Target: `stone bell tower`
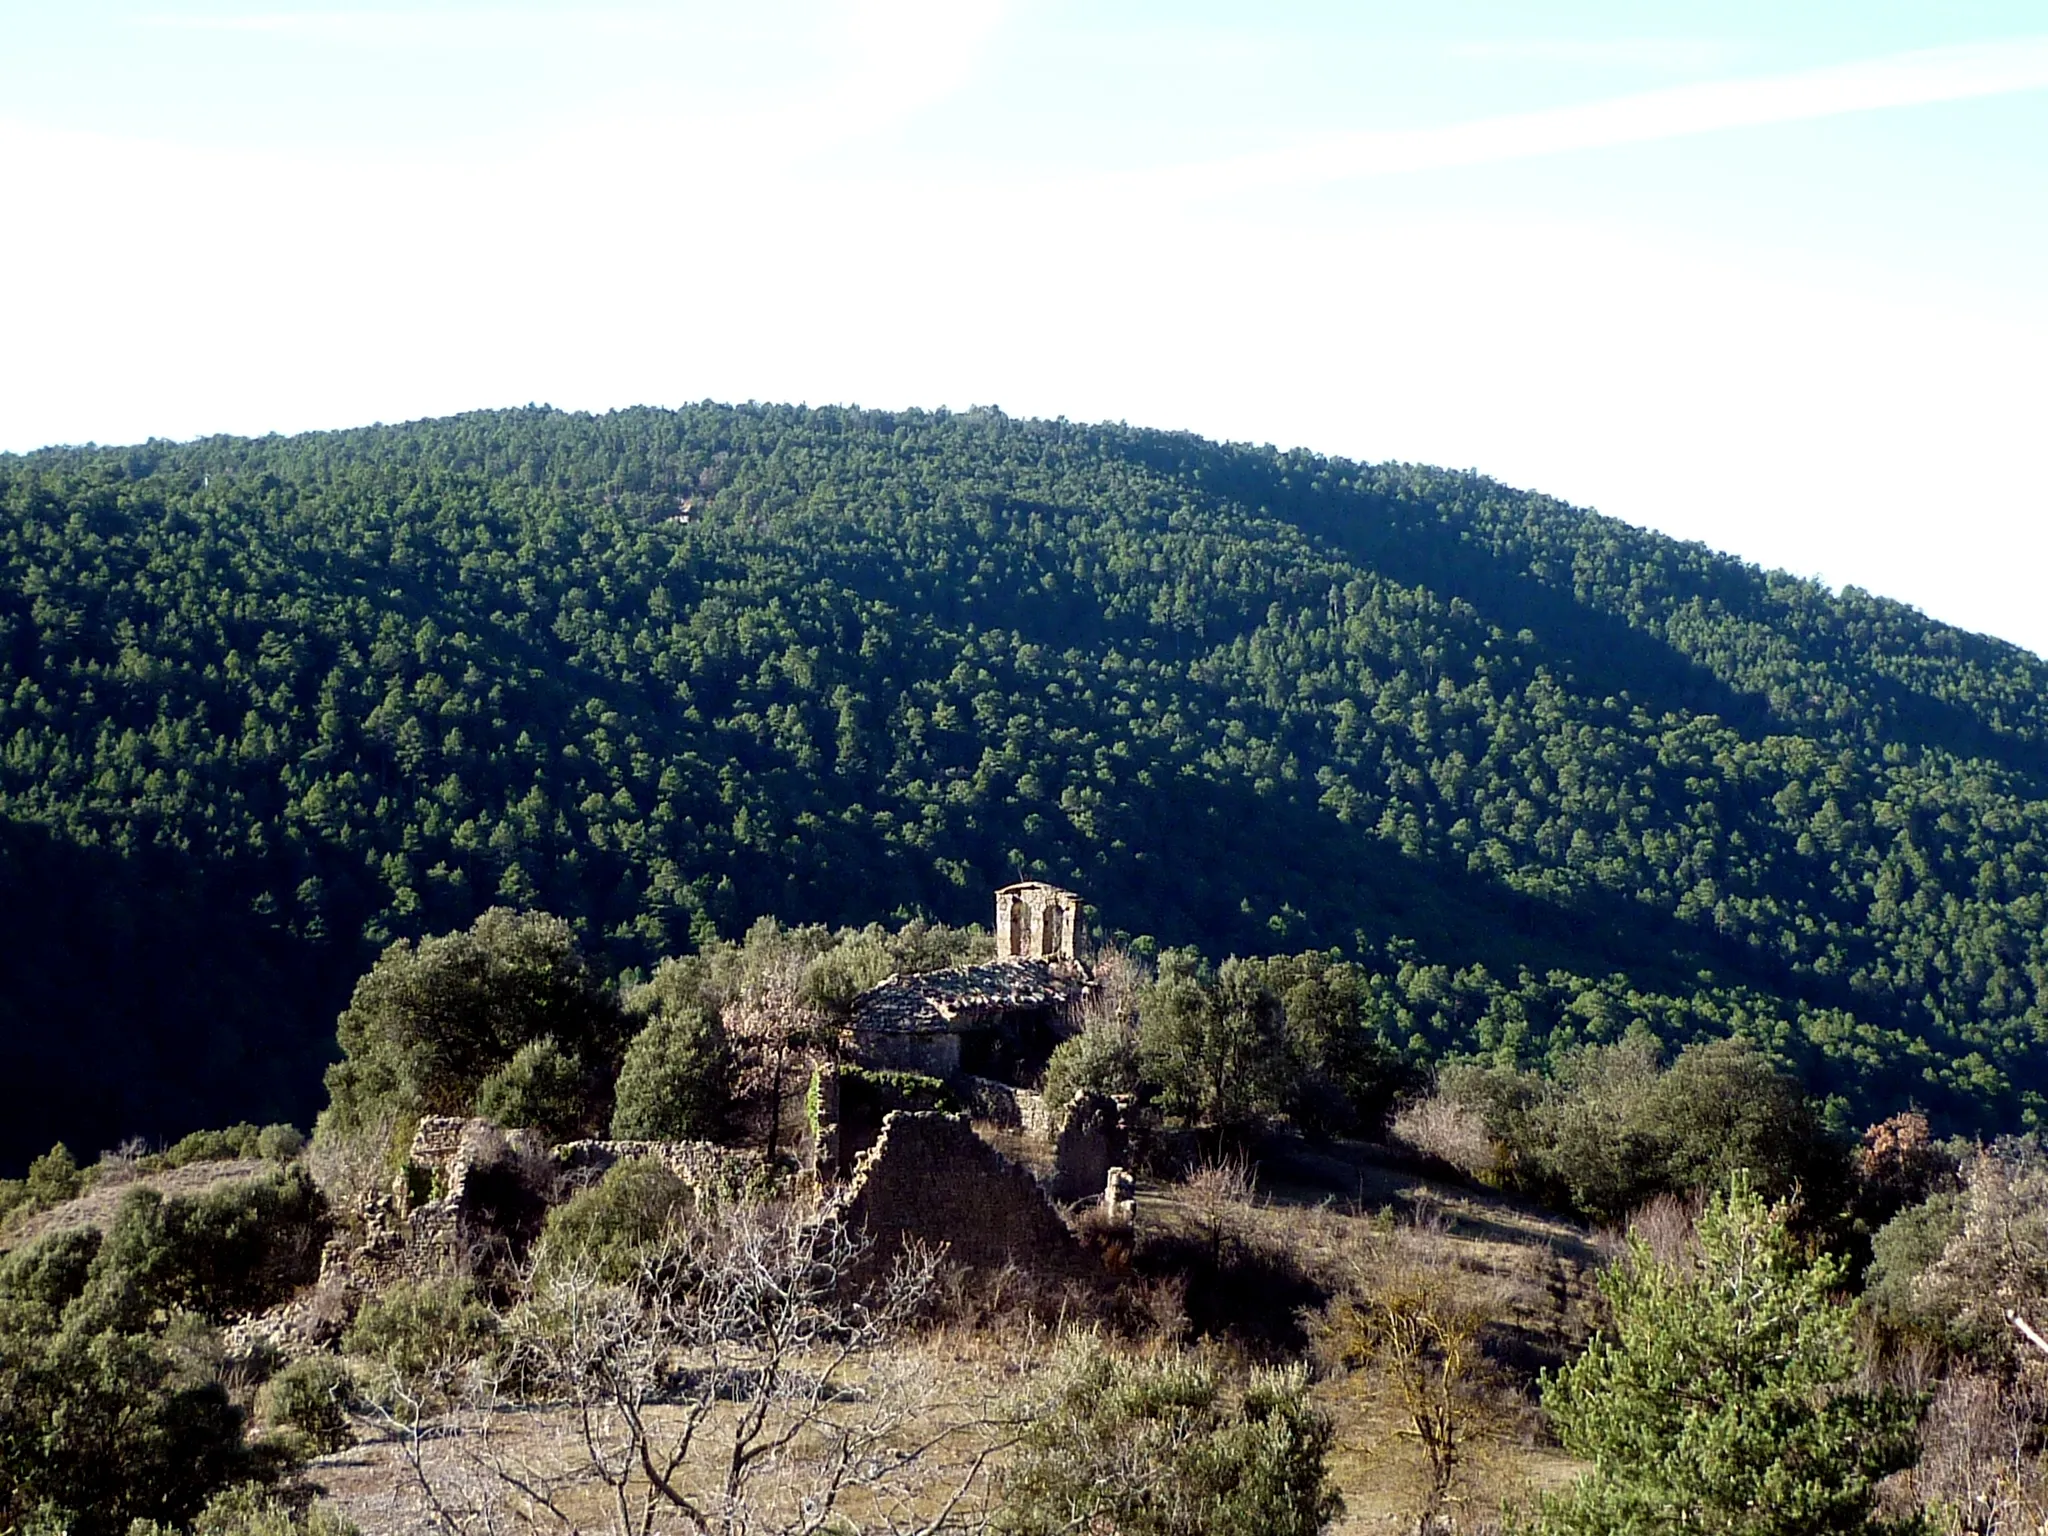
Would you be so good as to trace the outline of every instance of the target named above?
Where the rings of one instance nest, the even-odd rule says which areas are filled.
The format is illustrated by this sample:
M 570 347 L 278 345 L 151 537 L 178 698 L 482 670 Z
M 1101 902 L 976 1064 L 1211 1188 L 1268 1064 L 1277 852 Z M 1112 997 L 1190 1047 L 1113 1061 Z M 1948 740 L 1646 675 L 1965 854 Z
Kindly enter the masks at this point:
M 1041 882 L 1019 882 L 996 891 L 995 929 L 998 960 L 1074 960 L 1083 905 L 1075 893 Z

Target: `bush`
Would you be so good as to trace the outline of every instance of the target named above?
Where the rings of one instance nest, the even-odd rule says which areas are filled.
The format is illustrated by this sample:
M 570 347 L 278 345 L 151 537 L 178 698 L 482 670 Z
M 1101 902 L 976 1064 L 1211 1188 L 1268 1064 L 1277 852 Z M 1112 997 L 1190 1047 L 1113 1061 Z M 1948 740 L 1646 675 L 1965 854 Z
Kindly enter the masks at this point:
M 1899 1213 L 1877 1231 L 1872 1240 L 1872 1259 L 1865 1278 L 1864 1305 L 1875 1320 L 1895 1331 L 1941 1338 L 1948 1333 L 1953 1309 L 1921 1294 L 1921 1277 L 1942 1256 L 1949 1242 L 1963 1230 L 1963 1215 L 1958 1195 L 1938 1194 Z
M 542 1237 L 542 1268 L 553 1270 L 585 1265 L 607 1282 L 624 1283 L 639 1273 L 641 1256 L 661 1241 L 672 1225 L 695 1210 L 697 1201 L 690 1187 L 654 1158 L 631 1158 L 614 1165 L 599 1183 L 580 1192 L 548 1214 Z
M 191 1536 L 359 1536 L 358 1528 L 336 1512 L 318 1503 L 301 1510 L 258 1483 L 245 1483 L 216 1495 L 191 1523 Z M 179 1536 L 176 1528 L 153 1521 L 137 1521 L 127 1536 Z
M 122 1200 L 108 1229 L 102 1259 L 123 1276 L 123 1284 L 138 1288 L 163 1306 L 193 1310 L 215 1320 L 268 1307 L 315 1277 L 325 1228 L 325 1202 L 304 1169 L 293 1167 L 222 1185 L 197 1196 L 164 1197 L 150 1189 L 132 1189 Z
M 423 1407 L 441 1400 L 463 1367 L 496 1354 L 500 1332 L 499 1321 L 470 1280 L 456 1275 L 420 1281 L 401 1281 L 365 1304 L 343 1338 L 343 1351 L 366 1361 L 377 1369 L 379 1394 L 389 1403 L 395 1388 Z
M 1078 1092 L 1091 1091 L 1107 1094 L 1135 1094 L 1140 1088 L 1140 1059 L 1135 1041 L 1117 1027 L 1089 1028 L 1056 1046 L 1046 1068 L 1043 1089 L 1047 1106 L 1056 1119 L 1063 1116 Z
M 256 1154 L 267 1160 L 282 1164 L 295 1160 L 306 1148 L 306 1137 L 297 1127 L 284 1123 L 276 1123 L 264 1127 L 256 1139 Z
M 699 1005 L 667 1007 L 654 1014 L 628 1047 L 617 1081 L 611 1135 L 620 1140 L 714 1139 L 723 1129 L 733 1065 L 731 1049 L 717 1015 Z
M 164 1153 L 164 1166 L 175 1168 L 206 1162 L 252 1158 L 260 1155 L 261 1130 L 252 1123 L 244 1122 L 223 1129 L 195 1131 L 184 1136 Z
M 104 1240 L 100 1231 L 90 1227 L 76 1227 L 47 1234 L 34 1242 L 0 1256 L 0 1301 L 25 1305 L 43 1316 L 55 1318 L 82 1293 Z
M 39 1523 L 80 1536 L 121 1536 L 133 1520 L 185 1521 L 218 1488 L 251 1472 L 240 1415 L 189 1336 L 176 1345 L 165 1337 L 165 1319 L 176 1315 L 115 1245 L 86 1230 L 55 1233 L 0 1260 L 0 1531 Z
M 1393 1140 L 1422 1156 L 1435 1159 L 1467 1177 L 1484 1183 L 1498 1183 L 1502 1170 L 1502 1153 L 1479 1110 L 1442 1093 L 1433 1093 L 1403 1106 L 1394 1116 L 1389 1129 Z
M 1826 1129 L 1795 1082 L 1745 1040 L 1725 1039 L 1686 1047 L 1667 1070 L 1660 1070 L 1654 1044 L 1635 1040 L 1577 1049 L 1563 1057 L 1554 1076 L 1472 1064 L 1449 1065 L 1438 1074 L 1441 1095 L 1478 1113 L 1501 1150 L 1500 1182 L 1603 1222 L 1619 1223 L 1635 1208 L 1662 1193 L 1685 1194 L 1721 1187 L 1740 1170 L 1766 1198 L 1783 1199 L 1797 1191 L 1810 1218 L 1826 1222 L 1843 1211 L 1851 1191 L 1849 1147 Z
M 1208 1366 L 1184 1360 L 1124 1361 L 1088 1345 L 1076 1345 L 1053 1404 L 1027 1434 L 1005 1484 L 998 1529 L 1012 1536 L 1049 1536 L 1081 1530 L 1114 1530 L 1122 1536 L 1313 1536 L 1341 1511 L 1341 1500 L 1328 1479 L 1325 1461 L 1332 1439 L 1331 1423 L 1308 1403 L 1306 1375 L 1299 1369 L 1256 1373 L 1239 1402 L 1229 1403 Z
M 65 1145 L 60 1142 L 47 1153 L 31 1162 L 24 1185 L 24 1205 L 36 1210 L 48 1209 L 75 1198 L 82 1192 L 83 1180 L 77 1162 Z
M 312 1355 L 289 1363 L 265 1384 L 257 1400 L 258 1419 L 271 1428 L 289 1433 L 312 1455 L 322 1455 L 348 1446 L 352 1440 L 347 1406 L 353 1391 L 352 1379 L 341 1362 L 328 1355 Z
M 1979 1152 L 1970 1165 L 1947 1241 L 1914 1290 L 1916 1302 L 1946 1318 L 1951 1337 L 1963 1347 L 2010 1366 L 2021 1347 L 2007 1317 L 2010 1309 L 2035 1322 L 2048 1314 L 2048 1152 L 2036 1138 L 2006 1138 Z
M 582 1064 L 549 1036 L 520 1046 L 508 1062 L 485 1077 L 476 1095 L 476 1112 L 503 1127 L 527 1127 L 539 1130 L 553 1140 L 568 1139 L 593 1129 L 597 1095 Z

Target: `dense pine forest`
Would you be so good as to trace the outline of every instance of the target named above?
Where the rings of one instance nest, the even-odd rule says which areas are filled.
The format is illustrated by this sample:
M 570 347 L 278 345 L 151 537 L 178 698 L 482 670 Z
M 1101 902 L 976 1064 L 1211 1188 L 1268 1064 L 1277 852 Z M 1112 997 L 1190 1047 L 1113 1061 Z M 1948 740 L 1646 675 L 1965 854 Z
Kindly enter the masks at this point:
M 1107 938 L 1238 955 L 1340 950 L 1370 974 L 1369 1023 L 1418 1065 L 1464 1054 L 1533 1067 L 1580 1043 L 1747 1035 L 1800 1074 L 1845 1125 L 1918 1105 L 1953 1132 L 2034 1127 L 2048 1064 L 2048 663 L 1852 589 L 1839 595 L 1467 473 L 1336 460 L 1135 429 L 961 414 L 711 406 L 591 417 L 536 408 L 345 432 L 0 456 L 0 1172 L 62 1139 L 83 1148 L 246 1118 L 310 1121 L 349 986 L 390 940 L 459 929 L 494 904 L 558 912 L 621 978 L 754 922 L 984 921 L 991 887 L 1024 875 L 1078 888 Z

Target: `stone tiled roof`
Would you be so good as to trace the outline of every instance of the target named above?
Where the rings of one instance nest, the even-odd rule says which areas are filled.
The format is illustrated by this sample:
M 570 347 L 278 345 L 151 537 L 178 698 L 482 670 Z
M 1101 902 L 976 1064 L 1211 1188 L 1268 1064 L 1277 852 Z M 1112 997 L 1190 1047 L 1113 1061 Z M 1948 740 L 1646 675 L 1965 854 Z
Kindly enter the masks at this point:
M 1001 961 L 943 969 L 910 976 L 893 976 L 860 996 L 853 1005 L 852 1027 L 858 1032 L 895 1033 L 944 1033 L 976 1028 L 1011 1012 L 1067 1004 L 1080 992 L 1080 970 L 1072 964 L 1034 959 Z

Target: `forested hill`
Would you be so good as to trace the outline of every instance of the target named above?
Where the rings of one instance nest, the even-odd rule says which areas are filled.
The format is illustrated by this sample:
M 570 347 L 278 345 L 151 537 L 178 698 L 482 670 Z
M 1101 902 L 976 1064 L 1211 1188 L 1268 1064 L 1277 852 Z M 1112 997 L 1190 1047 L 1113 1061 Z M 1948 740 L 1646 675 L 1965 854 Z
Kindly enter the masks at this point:
M 1855 590 L 1840 595 L 1469 475 L 1213 444 L 1188 436 L 1002 417 L 710 406 L 594 417 L 532 409 L 338 433 L 0 456 L 0 1164 L 65 1137 L 80 1149 L 232 1118 L 309 1117 L 348 983 L 390 937 L 456 928 L 494 902 L 569 915 L 613 966 L 641 965 L 752 921 L 984 920 L 992 886 L 1028 874 L 1076 886 L 1107 930 L 1222 953 L 1342 947 L 1375 966 L 1377 1023 L 1403 1050 L 1543 1053 L 1643 1025 L 1672 1040 L 1738 1029 L 1765 1040 L 1854 1116 L 1920 1101 L 1955 1127 L 2016 1127 L 2039 1112 L 2048 1054 L 2048 666 Z

